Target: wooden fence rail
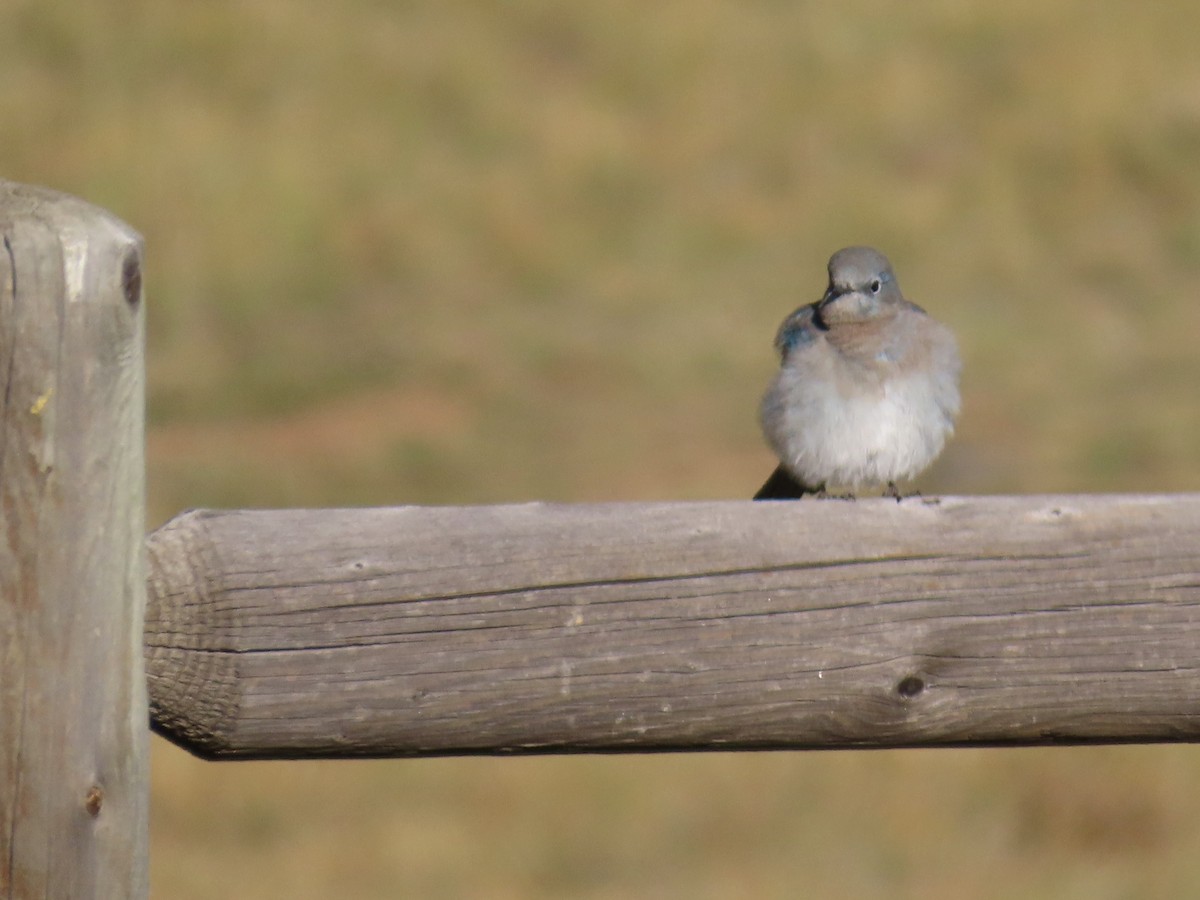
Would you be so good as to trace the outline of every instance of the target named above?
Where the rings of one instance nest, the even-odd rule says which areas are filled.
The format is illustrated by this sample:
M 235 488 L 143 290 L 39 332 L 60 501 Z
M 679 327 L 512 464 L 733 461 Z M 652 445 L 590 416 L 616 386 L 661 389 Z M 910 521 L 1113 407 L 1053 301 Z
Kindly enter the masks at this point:
M 164 526 L 149 539 L 148 677 L 156 728 L 193 751 L 210 758 L 904 746 L 919 745 L 1196 740 L 1200 735 L 1200 495 L 1009 497 L 759 503 L 750 502 L 191 512 Z
M 780 503 L 718 503 L 192 512 L 167 523 L 144 543 L 144 376 L 140 238 L 109 214 L 55 191 L 0 183 L 0 897 L 140 898 L 147 895 L 147 723 L 205 758 L 265 758 L 1196 740 L 1200 735 L 1200 495 L 958 498 Z

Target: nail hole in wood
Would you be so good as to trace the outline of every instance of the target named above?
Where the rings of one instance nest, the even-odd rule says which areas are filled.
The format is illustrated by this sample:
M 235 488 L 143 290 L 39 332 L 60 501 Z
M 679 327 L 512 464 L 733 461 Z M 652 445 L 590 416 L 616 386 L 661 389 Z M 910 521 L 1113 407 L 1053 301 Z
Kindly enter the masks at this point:
M 100 813 L 103 801 L 103 789 L 98 785 L 93 785 L 89 790 L 85 798 L 85 808 L 89 815 L 96 818 Z
M 136 252 L 131 252 L 126 255 L 122 267 L 122 288 L 126 300 L 130 306 L 136 308 L 141 298 L 142 277 L 139 258 Z
M 896 687 L 896 690 L 900 697 L 906 700 L 913 699 L 923 692 L 925 688 L 925 683 L 921 677 L 914 675 L 909 675 L 900 680 Z

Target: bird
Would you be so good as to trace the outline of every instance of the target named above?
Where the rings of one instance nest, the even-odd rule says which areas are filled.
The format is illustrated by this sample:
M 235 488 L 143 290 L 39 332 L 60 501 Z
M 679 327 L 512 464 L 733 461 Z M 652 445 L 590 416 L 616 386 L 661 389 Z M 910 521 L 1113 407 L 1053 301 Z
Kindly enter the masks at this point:
M 760 404 L 760 425 L 780 464 L 755 496 L 756 500 L 797 499 L 808 494 L 826 496 L 827 487 L 887 486 L 883 495 L 902 499 L 896 482 L 912 479 L 931 464 L 952 434 L 960 408 L 959 380 L 961 362 L 953 332 L 904 297 L 889 260 L 872 247 L 854 246 L 838 250 L 828 261 L 828 286 L 820 301 L 799 307 L 782 321 L 774 341 L 781 364 Z

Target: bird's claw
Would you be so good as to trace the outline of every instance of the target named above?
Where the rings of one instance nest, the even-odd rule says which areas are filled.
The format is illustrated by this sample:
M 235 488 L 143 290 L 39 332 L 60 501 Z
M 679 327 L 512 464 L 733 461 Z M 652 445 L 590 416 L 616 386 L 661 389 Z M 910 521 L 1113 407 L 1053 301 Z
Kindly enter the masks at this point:
M 894 482 L 888 482 L 887 486 L 882 496 L 886 498 L 894 498 L 898 503 L 907 498 L 918 498 L 922 496 L 918 490 L 908 495 L 903 495 L 899 490 Z

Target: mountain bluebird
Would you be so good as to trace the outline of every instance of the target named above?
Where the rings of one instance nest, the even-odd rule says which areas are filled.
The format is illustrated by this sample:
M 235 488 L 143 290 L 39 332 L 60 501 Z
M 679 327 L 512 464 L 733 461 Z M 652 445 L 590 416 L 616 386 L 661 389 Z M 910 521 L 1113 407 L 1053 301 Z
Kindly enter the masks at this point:
M 829 283 L 822 300 L 799 308 L 784 320 L 774 341 L 782 363 L 761 404 L 760 421 L 767 440 L 781 462 L 754 499 L 791 499 L 807 493 L 823 494 L 827 486 L 887 485 L 886 495 L 900 498 L 895 482 L 915 477 L 937 457 L 951 433 L 960 407 L 958 380 L 961 365 L 953 333 L 903 297 L 888 259 L 869 247 L 849 247 L 836 252 L 828 262 Z

